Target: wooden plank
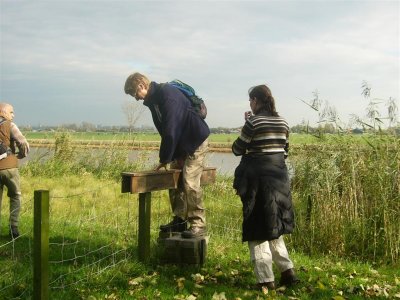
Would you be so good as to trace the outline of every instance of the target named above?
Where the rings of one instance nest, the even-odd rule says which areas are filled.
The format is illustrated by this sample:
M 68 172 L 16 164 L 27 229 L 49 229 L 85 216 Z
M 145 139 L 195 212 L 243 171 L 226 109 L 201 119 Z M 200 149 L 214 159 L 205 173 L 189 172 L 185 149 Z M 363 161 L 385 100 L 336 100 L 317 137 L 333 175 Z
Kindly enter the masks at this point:
M 121 187 L 121 192 L 124 193 L 130 192 L 131 193 L 142 193 L 160 190 L 173 189 L 177 188 L 179 179 L 181 175 L 181 170 L 175 169 L 171 169 L 166 171 L 154 171 L 132 172 L 125 172 L 121 173 L 122 178 Z M 203 185 L 210 184 L 215 182 L 216 174 L 216 167 L 205 167 L 202 174 L 201 179 L 201 184 Z
M 203 170 L 202 175 L 200 181 L 201 185 L 205 185 L 215 183 L 216 177 L 216 168 L 214 167 L 205 167 Z
M 171 189 L 177 188 L 179 177 L 181 170 L 169 170 L 167 171 L 150 171 L 129 173 L 127 172 L 122 173 L 123 181 L 122 192 L 138 193 L 142 193 L 160 190 Z

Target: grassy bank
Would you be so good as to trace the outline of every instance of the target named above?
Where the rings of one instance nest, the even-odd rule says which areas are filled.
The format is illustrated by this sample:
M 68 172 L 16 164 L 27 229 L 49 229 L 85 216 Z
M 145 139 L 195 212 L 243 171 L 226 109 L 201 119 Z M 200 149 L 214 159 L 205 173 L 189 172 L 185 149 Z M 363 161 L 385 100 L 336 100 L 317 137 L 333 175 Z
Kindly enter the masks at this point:
M 155 133 L 134 133 L 130 134 L 126 133 L 94 132 L 27 132 L 26 135 L 31 147 L 44 148 L 54 148 L 57 144 L 59 140 L 67 139 L 70 145 L 75 148 L 88 149 L 86 148 L 97 149 L 117 148 L 129 150 L 158 150 L 160 145 L 160 136 Z M 329 145 L 334 147 L 338 144 L 338 140 L 351 141 L 352 144 L 351 149 L 360 145 L 368 145 L 368 140 L 372 137 L 368 134 L 362 135 L 321 135 L 319 136 L 307 134 L 291 134 L 290 139 L 291 149 L 301 148 L 307 146 Z M 209 137 L 209 143 L 210 151 L 215 152 L 222 152 L 231 153 L 231 148 L 232 144 L 239 135 L 235 133 L 229 134 L 211 134 Z

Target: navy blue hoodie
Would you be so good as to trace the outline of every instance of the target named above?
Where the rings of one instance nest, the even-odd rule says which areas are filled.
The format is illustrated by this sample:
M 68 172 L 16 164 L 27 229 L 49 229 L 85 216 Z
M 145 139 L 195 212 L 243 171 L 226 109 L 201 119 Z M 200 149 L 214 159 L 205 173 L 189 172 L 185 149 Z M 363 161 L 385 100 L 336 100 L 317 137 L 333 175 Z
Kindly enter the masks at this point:
M 178 89 L 168 84 L 159 84 L 155 82 L 151 82 L 147 95 L 144 100 L 143 104 L 149 108 L 151 112 L 154 124 L 161 136 L 161 142 L 159 154 L 160 163 L 168 163 L 178 158 L 184 158 L 188 155 L 192 155 L 199 146 L 206 140 L 210 133 L 209 127 L 203 119 L 195 112 L 186 96 Z

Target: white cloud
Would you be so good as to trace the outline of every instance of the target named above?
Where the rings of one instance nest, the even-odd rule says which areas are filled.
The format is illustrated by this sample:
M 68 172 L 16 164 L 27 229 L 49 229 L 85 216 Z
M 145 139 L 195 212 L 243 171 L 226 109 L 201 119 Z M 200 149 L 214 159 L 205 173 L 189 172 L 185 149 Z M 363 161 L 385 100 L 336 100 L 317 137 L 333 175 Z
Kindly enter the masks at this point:
M 34 124 L 84 121 L 118 124 L 124 123 L 118 103 L 127 98 L 121 89 L 129 72 L 142 71 L 158 82 L 179 78 L 193 85 L 208 102 L 210 126 L 238 126 L 242 124 L 242 111 L 248 109 L 247 90 L 250 86 L 265 82 L 270 84 L 281 112 L 292 125 L 313 115 L 298 98 L 311 98 L 313 90 L 318 89 L 323 97 L 337 105 L 344 114 L 356 111 L 363 113 L 360 85 L 362 80 L 370 81 L 377 96 L 399 98 L 399 3 L 395 1 L 342 2 L 336 1 L 321 2 L 317 1 L 284 2 L 270 1 L 205 1 L 57 1 L 53 2 L 1 1 L 1 97 L 13 101 L 21 121 Z M 43 104 L 49 112 L 39 120 L 34 113 L 38 102 Z M 63 108 L 75 102 L 83 106 L 81 111 L 67 114 Z

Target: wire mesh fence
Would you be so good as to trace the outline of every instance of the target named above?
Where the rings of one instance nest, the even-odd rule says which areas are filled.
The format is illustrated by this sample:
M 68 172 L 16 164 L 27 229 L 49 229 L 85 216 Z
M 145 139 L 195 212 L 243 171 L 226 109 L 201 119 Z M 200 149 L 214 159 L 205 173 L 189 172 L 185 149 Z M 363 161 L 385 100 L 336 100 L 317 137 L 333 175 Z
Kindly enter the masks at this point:
M 126 265 L 138 261 L 137 253 L 138 239 L 138 195 L 130 194 L 121 194 L 120 185 L 114 182 L 109 185 L 83 188 L 79 186 L 65 194 L 50 190 L 49 225 L 49 286 L 50 292 L 79 288 L 83 285 L 95 285 L 99 277 L 103 277 L 113 281 L 113 272 L 123 272 Z M 0 243 L 0 299 L 23 299 L 33 297 L 33 198 L 26 196 L 20 212 L 20 227 L 21 235 L 15 240 L 4 234 L 7 216 L 5 202 L 2 208 L 3 214 Z M 208 230 L 209 235 L 237 241 L 241 240 L 241 201 L 232 194 L 233 198 L 219 199 L 213 195 L 214 186 L 204 187 L 204 199 Z M 168 199 L 168 191 L 152 192 L 151 239 L 151 249 L 157 248 L 157 241 L 160 225 L 169 222 L 171 217 L 171 211 Z

